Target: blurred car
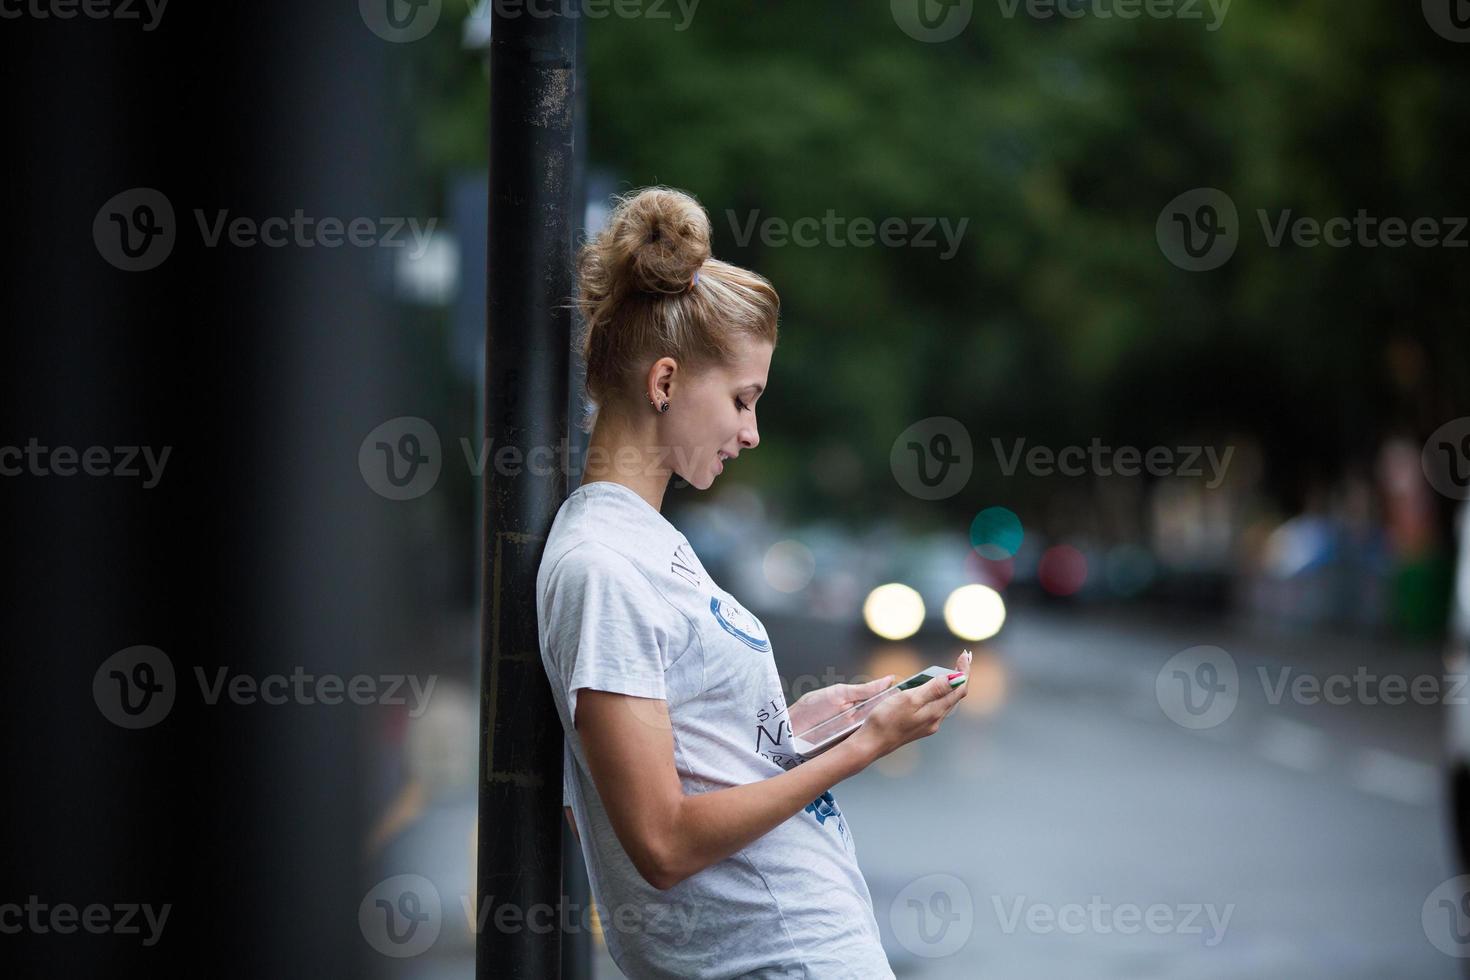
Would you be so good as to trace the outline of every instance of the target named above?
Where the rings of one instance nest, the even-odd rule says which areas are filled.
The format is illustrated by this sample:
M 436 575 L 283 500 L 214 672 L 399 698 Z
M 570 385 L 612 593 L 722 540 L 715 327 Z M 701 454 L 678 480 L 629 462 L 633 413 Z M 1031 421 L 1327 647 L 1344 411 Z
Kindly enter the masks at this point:
M 976 643 L 996 635 L 1005 623 L 1006 607 L 1000 592 L 977 575 L 973 550 L 965 537 L 952 534 L 935 534 L 896 540 L 889 546 L 869 552 L 885 556 L 868 569 L 869 588 L 860 613 L 865 628 L 884 639 L 899 640 L 919 634 L 941 634 Z

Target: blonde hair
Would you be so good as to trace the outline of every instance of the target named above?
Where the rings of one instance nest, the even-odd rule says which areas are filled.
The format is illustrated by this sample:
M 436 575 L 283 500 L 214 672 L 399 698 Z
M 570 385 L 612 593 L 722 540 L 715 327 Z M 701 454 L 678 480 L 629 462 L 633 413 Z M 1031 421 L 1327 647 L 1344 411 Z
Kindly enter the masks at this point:
M 589 412 L 581 427 L 589 432 L 601 407 L 634 411 L 642 399 L 643 373 L 657 357 L 672 356 L 683 369 L 694 371 L 734 360 L 734 340 L 747 336 L 776 344 L 780 298 L 765 277 L 711 257 L 709 216 L 693 196 L 676 189 L 655 185 L 618 197 L 603 229 L 581 247 L 577 261 L 577 304 L 584 322 L 577 344 L 587 367 L 585 387 Z

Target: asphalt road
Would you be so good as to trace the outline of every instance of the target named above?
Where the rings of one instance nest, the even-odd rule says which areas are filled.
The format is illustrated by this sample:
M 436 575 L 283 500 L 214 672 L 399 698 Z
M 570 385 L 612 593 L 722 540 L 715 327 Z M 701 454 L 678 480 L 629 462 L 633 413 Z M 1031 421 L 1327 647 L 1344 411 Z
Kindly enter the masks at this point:
M 1452 875 L 1439 772 L 1441 705 L 1387 702 L 1400 692 L 1384 676 L 1438 678 L 1443 668 L 1433 650 L 1388 646 L 1360 638 L 1255 631 L 1226 624 L 1066 615 L 1021 609 L 977 662 L 976 687 L 942 731 L 838 787 L 835 794 L 848 818 L 896 973 L 919 977 L 1157 978 L 1276 977 L 1311 978 L 1455 978 L 1458 963 L 1430 942 L 1448 936 L 1448 920 L 1432 909 L 1428 930 L 1421 916 L 1430 892 Z M 1237 671 L 1236 688 L 1201 720 L 1181 711 L 1171 658 L 1203 644 L 1223 650 Z M 947 665 L 958 646 L 945 639 L 916 643 L 905 656 Z M 797 624 L 785 624 L 794 650 L 814 650 Z M 877 644 L 865 656 L 893 656 L 892 648 Z
M 856 843 L 891 963 L 901 978 L 1262 978 L 1454 978 L 1459 963 L 1434 945 L 1446 943 L 1451 923 L 1429 894 L 1452 875 L 1440 776 L 1442 707 L 1435 703 L 1372 704 L 1394 693 L 1383 677 L 1438 677 L 1443 667 L 1434 651 L 1349 636 L 1262 632 L 1235 625 L 1136 614 L 1111 618 L 1040 608 L 1014 610 L 1002 635 L 977 649 L 971 694 L 938 734 L 904 749 L 833 789 Z M 470 892 L 473 752 L 456 791 L 436 793 L 383 854 L 385 873 L 413 870 L 435 881 L 445 908 L 441 938 L 425 955 L 383 963 L 392 977 L 468 978 L 474 974 L 463 897 Z M 812 620 L 763 616 L 787 687 L 952 662 L 961 645 L 944 636 L 888 645 Z M 474 701 L 467 695 L 456 709 L 449 698 L 436 703 L 436 745 L 474 744 Z M 1209 644 L 1210 672 L 1175 655 Z M 620 976 L 599 945 L 596 977 Z M 1343 703 L 1311 702 L 1314 682 Z M 1202 697 L 1200 683 L 1222 688 L 1212 703 Z

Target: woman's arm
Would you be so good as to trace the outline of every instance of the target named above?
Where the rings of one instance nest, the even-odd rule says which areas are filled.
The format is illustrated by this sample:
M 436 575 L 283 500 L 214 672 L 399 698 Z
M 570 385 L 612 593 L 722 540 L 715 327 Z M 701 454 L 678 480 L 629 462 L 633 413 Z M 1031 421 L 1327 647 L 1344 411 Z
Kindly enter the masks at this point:
M 936 732 L 943 719 L 966 692 L 965 684 L 952 690 L 943 677 L 892 697 L 871 715 L 859 731 L 818 757 L 765 780 L 700 794 L 685 795 L 674 762 L 674 746 L 666 702 L 583 688 L 579 692 L 575 723 L 588 759 L 590 773 L 614 830 L 637 870 L 653 887 L 664 890 L 745 847 L 797 813 L 828 789 L 904 743 Z

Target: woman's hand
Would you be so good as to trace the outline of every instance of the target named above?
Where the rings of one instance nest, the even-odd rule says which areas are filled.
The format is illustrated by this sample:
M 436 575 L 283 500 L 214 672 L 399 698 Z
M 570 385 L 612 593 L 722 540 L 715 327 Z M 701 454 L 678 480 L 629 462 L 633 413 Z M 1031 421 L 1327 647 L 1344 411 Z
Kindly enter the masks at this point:
M 807 693 L 790 706 L 788 712 L 788 721 L 793 733 L 800 734 L 844 710 L 891 687 L 896 679 L 895 675 L 890 674 L 864 684 L 835 684 Z
M 942 722 L 968 693 L 968 683 L 951 688 L 949 678 L 940 676 L 918 687 L 893 695 L 877 707 L 848 741 L 863 752 L 870 761 L 875 761 L 907 743 L 937 733 Z M 955 672 L 964 675 L 967 682 L 972 656 L 966 650 L 956 659 Z

